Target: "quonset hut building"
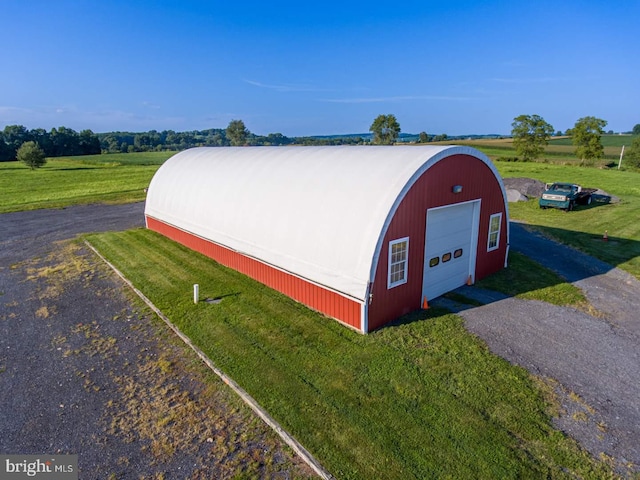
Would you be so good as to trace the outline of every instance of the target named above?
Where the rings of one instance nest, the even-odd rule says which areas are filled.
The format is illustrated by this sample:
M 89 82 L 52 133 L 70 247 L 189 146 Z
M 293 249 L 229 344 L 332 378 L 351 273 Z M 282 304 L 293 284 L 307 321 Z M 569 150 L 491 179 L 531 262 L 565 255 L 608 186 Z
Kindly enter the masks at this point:
M 191 248 L 365 334 L 466 283 L 480 279 L 506 266 L 509 241 L 507 196 L 501 179 L 491 161 L 483 153 L 466 146 L 343 146 L 337 147 L 238 147 L 196 148 L 177 153 L 159 168 L 149 186 L 145 210 L 147 227 Z

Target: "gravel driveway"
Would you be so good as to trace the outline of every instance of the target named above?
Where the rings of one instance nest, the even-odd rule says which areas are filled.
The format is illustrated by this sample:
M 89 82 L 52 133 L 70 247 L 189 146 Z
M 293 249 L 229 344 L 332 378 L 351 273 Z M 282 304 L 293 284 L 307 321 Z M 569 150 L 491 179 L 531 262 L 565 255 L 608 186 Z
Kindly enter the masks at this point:
M 557 426 L 574 437 L 595 456 L 615 462 L 620 472 L 626 474 L 640 471 L 640 282 L 634 277 L 594 258 L 530 232 L 523 225 L 511 223 L 511 248 L 526 255 L 552 270 L 581 289 L 596 311 L 594 316 L 572 308 L 558 307 L 542 302 L 510 298 L 473 287 L 463 287 L 459 292 L 486 305 L 472 308 L 441 298 L 438 303 L 455 311 L 464 318 L 467 328 L 485 341 L 493 352 L 533 373 L 556 380 L 556 390 L 562 401 L 564 412 L 556 422 Z
M 87 248 L 69 240 L 82 232 L 129 229 L 143 225 L 143 203 L 117 206 L 96 205 L 0 215 L 0 454 L 78 454 L 80 479 L 201 478 L 314 478 L 313 472 L 213 374 L 145 308 Z
M 223 389 L 209 390 L 198 379 L 210 374 L 140 307 L 111 275 L 82 247 L 64 241 L 86 231 L 129 229 L 143 225 L 143 204 L 114 206 L 87 206 L 0 215 L 0 452 L 29 454 L 52 453 L 78 453 L 82 478 L 143 478 L 178 477 L 227 478 L 242 470 L 263 478 L 286 478 L 312 475 L 311 471 L 284 448 L 279 440 Z M 613 461 L 623 473 L 638 471 L 640 459 L 640 282 L 626 273 L 529 232 L 522 225 L 512 224 L 511 246 L 552 269 L 582 289 L 591 304 L 604 315 L 592 316 L 578 310 L 506 297 L 472 287 L 462 287 L 462 293 L 486 303 L 481 307 L 469 307 L 442 298 L 435 301 L 461 314 L 469 330 L 485 340 L 493 352 L 545 378 L 552 379 L 565 411 L 555 422 L 596 456 Z M 177 405 L 188 405 L 190 410 L 171 416 Z

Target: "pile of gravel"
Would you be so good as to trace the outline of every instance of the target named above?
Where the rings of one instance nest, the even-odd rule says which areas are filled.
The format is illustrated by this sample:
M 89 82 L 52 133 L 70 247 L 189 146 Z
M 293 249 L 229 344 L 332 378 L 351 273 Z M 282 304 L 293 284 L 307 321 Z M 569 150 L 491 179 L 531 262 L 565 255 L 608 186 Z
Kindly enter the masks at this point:
M 531 198 L 540 198 L 545 189 L 545 183 L 535 179 L 522 177 L 514 178 L 503 178 L 503 182 L 505 187 L 508 202 L 528 201 Z M 594 201 L 602 203 L 616 203 L 621 202 L 619 198 L 608 193 L 598 188 L 593 194 Z
M 504 178 L 503 181 L 507 195 L 508 202 L 526 201 L 533 197 L 541 197 L 541 196 L 545 189 L 545 184 L 537 180 L 529 178 L 516 177 L 518 178 Z

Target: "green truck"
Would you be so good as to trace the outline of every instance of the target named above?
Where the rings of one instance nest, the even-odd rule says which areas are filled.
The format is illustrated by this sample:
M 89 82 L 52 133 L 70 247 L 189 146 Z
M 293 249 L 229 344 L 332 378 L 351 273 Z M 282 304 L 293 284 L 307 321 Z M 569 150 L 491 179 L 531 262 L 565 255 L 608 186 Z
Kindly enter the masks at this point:
M 541 209 L 550 208 L 556 208 L 568 211 L 573 210 L 576 204 L 590 205 L 592 201 L 592 196 L 596 189 L 584 188 L 577 184 L 558 182 L 546 185 L 546 189 L 539 200 L 539 205 Z

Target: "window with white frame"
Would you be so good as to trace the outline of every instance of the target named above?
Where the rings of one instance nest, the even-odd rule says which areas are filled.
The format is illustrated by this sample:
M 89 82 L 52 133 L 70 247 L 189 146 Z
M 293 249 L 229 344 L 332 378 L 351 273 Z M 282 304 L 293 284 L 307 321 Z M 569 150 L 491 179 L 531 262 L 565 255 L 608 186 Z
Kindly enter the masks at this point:
M 500 232 L 501 226 L 502 213 L 498 213 L 490 216 L 487 251 L 497 250 L 499 247 Z
M 409 237 L 399 239 L 389 242 L 388 280 L 388 288 L 392 288 L 403 284 L 407 282 L 408 262 L 408 253 Z

